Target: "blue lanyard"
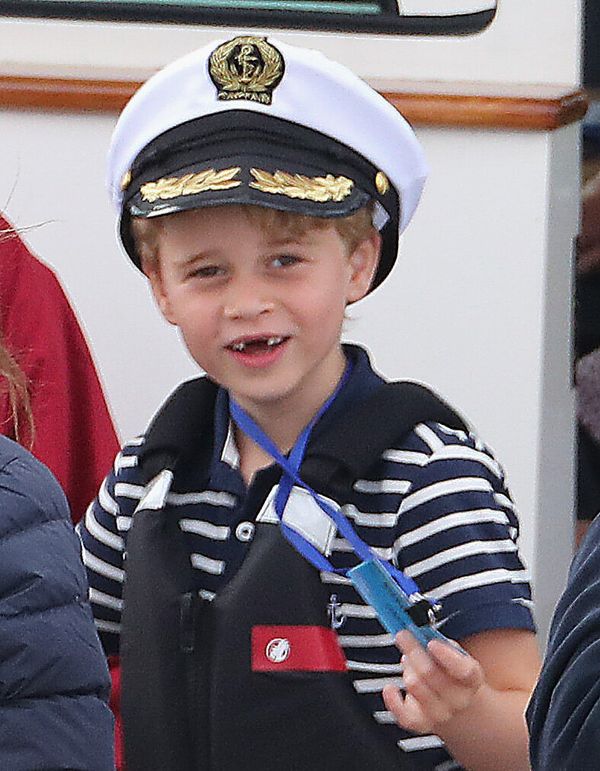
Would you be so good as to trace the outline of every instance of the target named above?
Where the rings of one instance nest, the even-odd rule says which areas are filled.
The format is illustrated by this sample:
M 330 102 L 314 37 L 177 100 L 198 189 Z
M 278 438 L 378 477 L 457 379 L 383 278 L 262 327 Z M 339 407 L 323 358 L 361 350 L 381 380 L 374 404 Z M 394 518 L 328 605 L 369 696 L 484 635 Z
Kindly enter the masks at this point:
M 340 510 L 334 508 L 300 478 L 299 471 L 313 427 L 334 401 L 349 376 L 349 364 L 336 389 L 302 431 L 287 458 L 282 454 L 273 442 L 233 398 L 230 398 L 230 416 L 242 431 L 272 457 L 282 470 L 282 475 L 275 498 L 274 507 L 284 535 L 299 553 L 315 566 L 318 570 L 346 575 L 347 569 L 335 568 L 327 558 L 312 544 L 283 521 L 283 514 L 293 486 L 295 485 L 307 491 L 320 508 L 335 524 L 339 533 L 348 541 L 357 555 L 363 562 L 376 561 L 382 564 L 388 572 L 408 595 L 420 594 L 418 587 L 412 579 L 387 561 L 381 559 L 374 553 L 369 545 L 360 538 L 350 523 Z

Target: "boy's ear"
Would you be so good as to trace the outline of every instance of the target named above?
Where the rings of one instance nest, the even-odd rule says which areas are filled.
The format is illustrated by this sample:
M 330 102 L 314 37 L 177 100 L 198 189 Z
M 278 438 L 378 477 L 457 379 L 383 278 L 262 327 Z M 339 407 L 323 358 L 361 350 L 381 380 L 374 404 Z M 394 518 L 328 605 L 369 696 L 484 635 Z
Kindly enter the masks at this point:
M 346 302 L 351 303 L 361 299 L 368 291 L 373 279 L 378 265 L 382 241 L 381 236 L 378 231 L 373 228 L 368 236 L 362 241 L 358 245 L 349 257 L 352 271 Z
M 149 281 L 155 300 L 160 311 L 164 318 L 171 324 L 176 325 L 176 321 L 173 312 L 169 296 L 165 289 L 159 262 L 148 262 L 142 258 L 141 263 L 142 269 Z

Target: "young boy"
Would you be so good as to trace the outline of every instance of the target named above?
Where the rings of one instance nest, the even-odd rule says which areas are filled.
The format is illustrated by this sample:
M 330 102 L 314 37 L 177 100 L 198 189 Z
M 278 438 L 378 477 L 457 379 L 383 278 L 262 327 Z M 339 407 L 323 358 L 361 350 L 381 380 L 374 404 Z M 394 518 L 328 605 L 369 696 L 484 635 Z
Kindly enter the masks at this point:
M 284 769 L 315 771 L 347 768 L 524 769 L 528 767 L 524 708 L 538 669 L 528 582 L 516 548 L 517 520 L 499 466 L 487 449 L 446 410 L 449 426 L 427 417 L 402 429 L 403 414 L 382 379 L 371 369 L 366 351 L 340 342 L 346 307 L 379 286 L 395 263 L 399 234 L 413 217 L 427 172 L 421 149 L 408 124 L 382 97 L 344 68 L 316 53 L 248 35 L 216 43 L 182 58 L 150 79 L 125 108 L 114 133 L 109 162 L 110 188 L 119 213 L 119 236 L 129 256 L 148 278 L 162 315 L 179 329 L 192 356 L 209 377 L 184 383 L 167 401 L 144 436 L 124 448 L 81 529 L 94 611 L 107 654 L 121 656 L 127 769 Z M 421 590 L 441 601 L 440 628 L 465 651 L 436 639 L 425 649 L 407 632 L 397 636 L 404 660 L 372 609 L 354 589 L 345 571 L 361 562 L 363 548 L 416 578 Z M 334 526 L 312 494 L 312 488 L 344 516 Z M 363 541 L 358 546 L 347 522 Z

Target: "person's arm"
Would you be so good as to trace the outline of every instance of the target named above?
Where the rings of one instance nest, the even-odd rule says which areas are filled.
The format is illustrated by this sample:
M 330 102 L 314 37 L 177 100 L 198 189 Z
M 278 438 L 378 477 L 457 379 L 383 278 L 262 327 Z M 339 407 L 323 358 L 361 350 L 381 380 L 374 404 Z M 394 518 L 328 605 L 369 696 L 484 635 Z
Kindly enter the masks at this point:
M 64 495 L 50 472 L 22 448 L 0 437 L 0 613 L 0 766 L 11 771 L 66 768 L 90 771 L 112 771 L 114 767 L 113 742 L 113 719 L 107 704 L 109 683 L 107 667 L 92 621 L 86 596 L 87 585 L 80 555 L 80 545 L 73 529 Z
M 536 771 L 595 771 L 598 767 L 598 755 L 600 748 L 600 518 L 597 517 L 592 523 L 572 566 L 566 589 L 555 610 L 542 671 L 527 711 L 530 734 L 530 751 L 532 767 Z
M 466 656 L 449 647 L 432 645 L 430 655 L 404 638 L 406 673 L 403 678 L 410 697 L 403 701 L 397 688 L 386 689 L 387 706 L 393 717 L 407 730 L 439 736 L 459 762 L 472 771 L 527 769 L 527 739 L 523 712 L 539 668 L 539 656 L 535 642 L 528 577 L 517 548 L 518 518 L 504 481 L 502 469 L 487 448 L 475 436 L 447 430 L 433 423 L 416 430 L 432 452 L 421 465 L 400 508 L 398 565 L 416 581 L 422 592 L 441 602 L 440 629 L 448 638 L 458 641 L 470 655 Z
M 417 733 L 434 733 L 440 736 L 455 759 L 471 771 L 524 771 L 529 768 L 527 731 L 524 712 L 539 669 L 539 654 L 534 634 L 525 630 L 502 629 L 479 633 L 460 642 L 466 654 L 443 642 L 433 640 L 425 651 L 408 632 L 400 633 L 397 640 L 403 656 L 405 696 L 399 689 L 388 686 L 384 692 L 386 705 L 402 727 Z
M 81 540 L 83 561 L 86 568 L 90 591 L 90 601 L 96 625 L 107 656 L 118 656 L 119 646 L 124 568 L 125 538 L 133 512 L 139 500 L 143 488 L 137 484 L 137 451 L 141 442 L 136 441 L 124 446 L 115 460 L 113 469 L 102 483 L 97 497 L 88 508 L 83 519 L 76 528 Z

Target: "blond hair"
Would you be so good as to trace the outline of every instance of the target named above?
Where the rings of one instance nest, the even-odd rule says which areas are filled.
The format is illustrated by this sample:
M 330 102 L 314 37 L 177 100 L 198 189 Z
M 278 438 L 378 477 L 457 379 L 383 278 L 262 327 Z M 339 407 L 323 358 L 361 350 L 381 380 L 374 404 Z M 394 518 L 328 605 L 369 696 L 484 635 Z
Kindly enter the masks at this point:
M 4 433 L 30 449 L 33 443 L 34 426 L 27 378 L 15 359 L 1 339 L 0 342 L 0 395 L 8 395 L 8 399 L 10 412 L 4 424 L 0 426 L 0 432 Z
M 373 228 L 372 217 L 373 207 L 371 203 L 348 216 L 332 218 L 317 217 L 252 205 L 244 205 L 238 206 L 253 224 L 270 234 L 292 238 L 300 238 L 312 229 L 322 230 L 332 223 L 350 254 L 354 251 L 361 242 L 368 237 Z M 132 217 L 130 226 L 136 249 L 142 265 L 152 269 L 157 267 L 159 260 L 159 235 L 170 219 L 186 213 L 182 212 L 150 219 Z
M 9 414 L 3 424 L 0 423 L 0 432 L 9 436 L 30 449 L 33 445 L 34 433 L 34 424 L 30 397 L 28 380 L 15 358 L 8 349 L 0 332 L 0 397 L 8 396 Z M 14 230 L 2 230 L 0 234 L 0 242 L 18 236 Z

